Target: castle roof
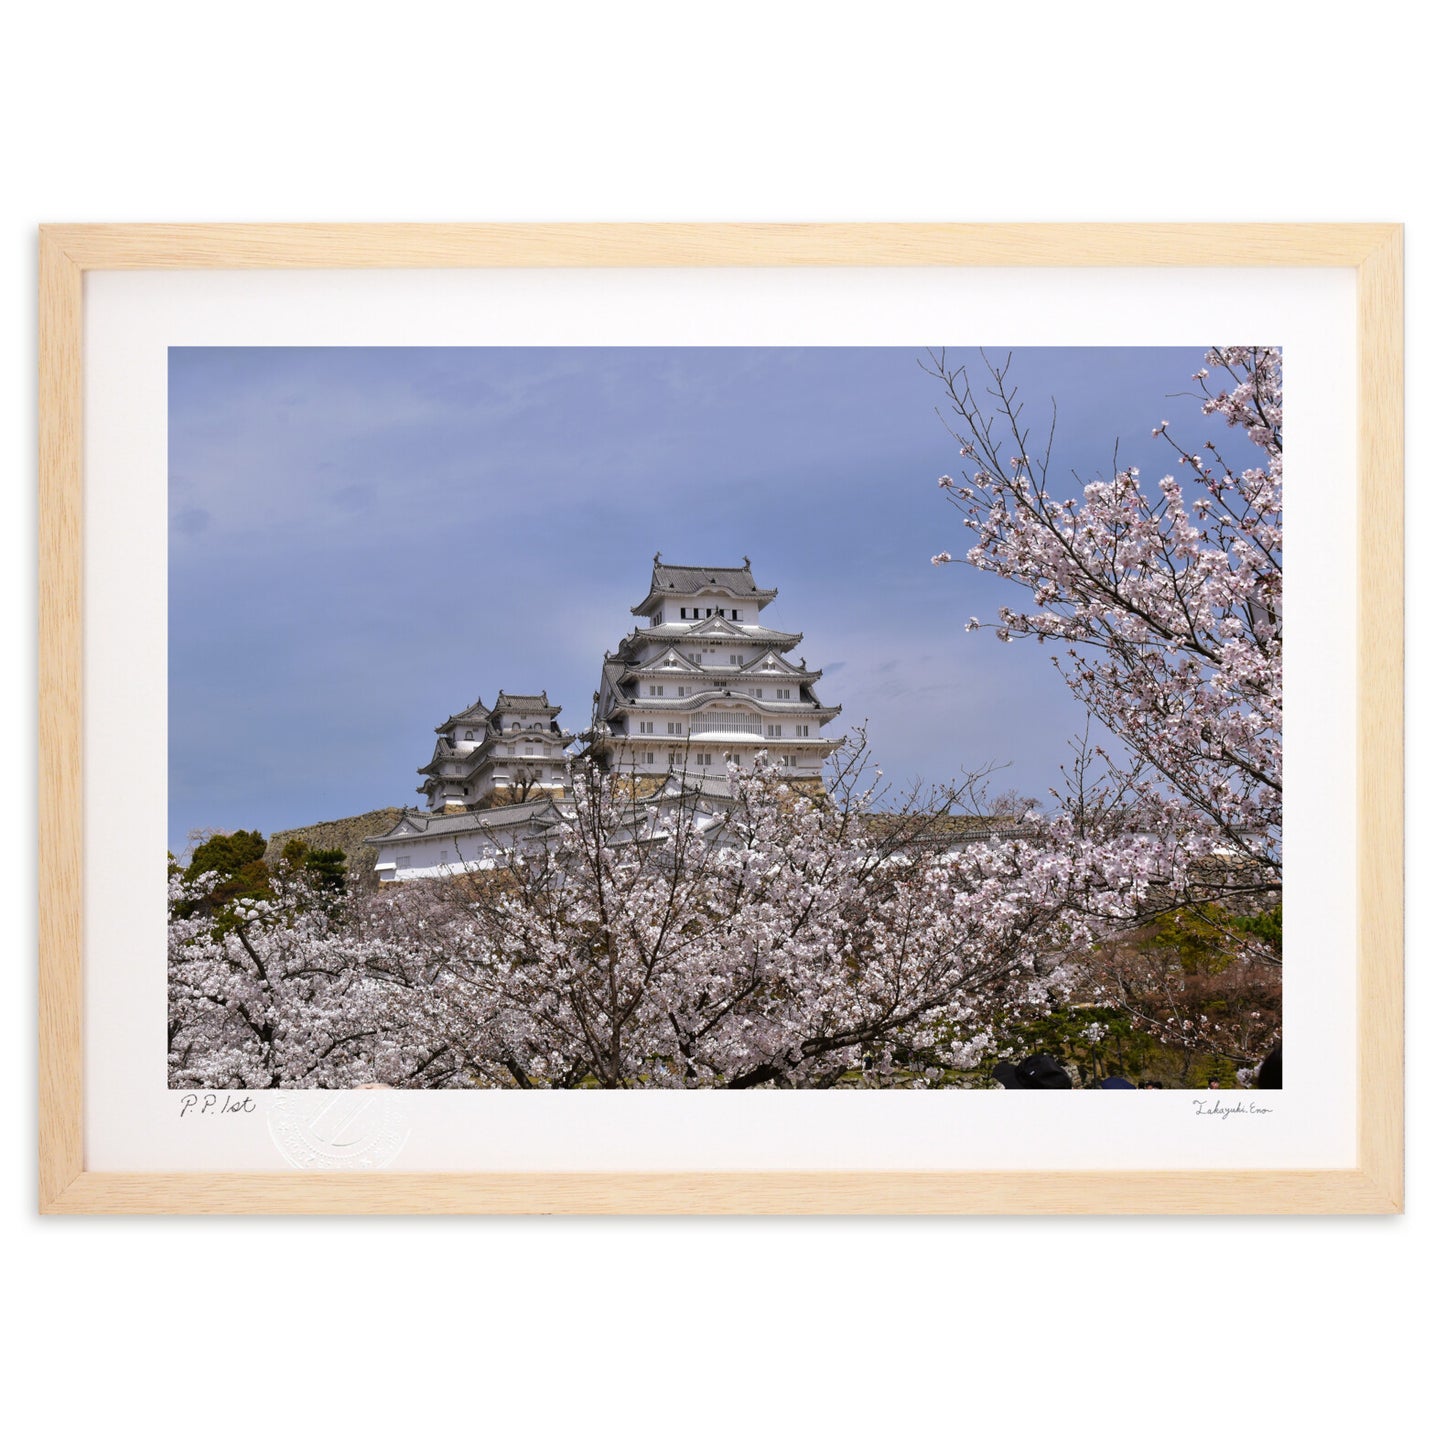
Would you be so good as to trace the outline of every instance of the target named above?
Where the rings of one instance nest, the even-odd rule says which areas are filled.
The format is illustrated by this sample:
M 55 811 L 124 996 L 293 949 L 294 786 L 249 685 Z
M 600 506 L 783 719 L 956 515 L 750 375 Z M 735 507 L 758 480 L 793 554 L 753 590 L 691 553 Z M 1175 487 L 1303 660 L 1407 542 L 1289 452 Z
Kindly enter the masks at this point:
M 575 741 L 575 735 L 559 729 L 554 722 L 548 727 L 534 723 L 513 731 L 504 732 L 494 729 L 487 731 L 477 746 L 468 748 L 455 747 L 438 738 L 432 757 L 426 764 L 416 770 L 419 774 L 441 778 L 445 764 L 462 764 L 464 772 L 450 775 L 452 781 L 468 781 L 480 768 L 500 763 L 504 765 L 515 760 L 510 756 L 497 752 L 499 746 L 535 741 L 565 748 Z M 526 762 L 525 756 L 514 761 Z M 546 759 L 531 759 L 537 763 Z
M 618 654 L 650 644 L 711 640 L 766 645 L 782 652 L 788 651 L 802 642 L 803 634 L 779 632 L 759 625 L 735 623 L 714 617 L 693 622 L 663 623 L 652 627 L 635 629 L 619 642 Z
M 364 839 L 369 844 L 431 838 L 487 831 L 531 822 L 543 826 L 555 825 L 563 816 L 554 799 L 546 798 L 534 801 L 465 813 L 440 814 L 409 809 L 388 832 Z
M 544 690 L 537 695 L 498 693 L 496 703 L 489 707 L 479 699 L 460 712 L 451 716 L 434 730 L 438 734 L 447 732 L 457 725 L 480 723 L 484 725 L 490 723 L 502 712 L 538 712 L 554 719 L 562 710 L 561 706 L 549 704 L 546 691 Z
M 789 662 L 771 648 L 753 662 L 725 668 L 716 665 L 693 662 L 675 648 L 668 648 L 652 660 L 645 662 L 634 659 L 620 664 L 620 669 L 607 675 L 621 683 L 645 679 L 673 680 L 681 676 L 717 680 L 719 687 L 728 685 L 721 678 L 745 677 L 750 681 L 813 683 L 821 679 L 821 671 L 810 671 Z
M 653 791 L 645 796 L 642 801 L 651 802 L 661 798 L 694 795 L 698 797 L 724 801 L 734 801 L 736 796 L 734 787 L 729 779 L 700 774 L 688 775 L 674 770 L 667 771 Z
M 449 731 L 454 725 L 469 723 L 485 723 L 491 715 L 491 709 L 478 698 L 475 702 L 449 718 L 434 730 L 438 733 Z
M 658 553 L 654 558 L 651 582 L 647 597 L 631 609 L 633 615 L 648 616 L 658 601 L 681 596 L 693 596 L 706 592 L 721 592 L 731 596 L 757 602 L 760 609 L 777 596 L 777 589 L 759 589 L 753 577 L 749 560 L 746 556 L 742 567 L 710 567 L 663 564 Z
M 761 699 L 719 685 L 681 697 L 636 697 L 625 695 L 614 689 L 614 696 L 605 713 L 608 718 L 636 712 L 691 713 L 706 711 L 721 705 L 739 707 L 744 711 L 799 723 L 814 722 L 821 724 L 834 719 L 842 712 L 841 707 L 824 707 L 815 699 L 783 700 Z
M 498 693 L 497 701 L 492 711 L 519 711 L 542 712 L 550 716 L 556 716 L 562 711 L 561 707 L 549 704 L 546 692 L 544 689 L 540 694 L 535 695 Z

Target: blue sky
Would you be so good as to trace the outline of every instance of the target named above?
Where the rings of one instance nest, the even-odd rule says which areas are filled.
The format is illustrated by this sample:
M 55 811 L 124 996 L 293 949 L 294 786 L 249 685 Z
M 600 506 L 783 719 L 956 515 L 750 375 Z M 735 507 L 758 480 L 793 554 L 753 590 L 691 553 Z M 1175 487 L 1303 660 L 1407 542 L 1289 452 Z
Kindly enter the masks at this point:
M 942 780 L 986 764 L 1010 764 L 995 784 L 1044 797 L 1084 720 L 1041 647 L 962 631 L 970 614 L 988 620 L 1014 591 L 966 566 L 931 567 L 935 552 L 965 553 L 969 542 L 935 481 L 960 467 L 957 446 L 936 414 L 941 388 L 918 368 L 925 347 L 891 349 L 173 349 L 170 354 L 170 843 L 177 852 L 194 826 L 274 830 L 420 800 L 414 791 L 438 722 L 478 696 L 547 690 L 573 731 L 586 727 L 603 655 L 634 625 L 628 609 L 645 596 L 654 552 L 675 563 L 737 565 L 747 553 L 759 584 L 780 591 L 765 620 L 805 635 L 799 653 L 825 672 L 818 693 L 844 710 L 834 729 L 867 721 L 875 757 L 891 781 Z M 1180 398 L 1207 345 L 1189 348 L 1018 350 L 1011 373 L 1038 424 L 1056 399 L 1060 417 L 1051 476 L 1107 474 L 1115 448 L 1150 481 L 1173 470 L 1173 451 L 1149 432 L 1166 415 L 1182 438 L 1206 433 L 1196 405 Z M 971 364 L 978 350 L 957 345 L 951 357 Z

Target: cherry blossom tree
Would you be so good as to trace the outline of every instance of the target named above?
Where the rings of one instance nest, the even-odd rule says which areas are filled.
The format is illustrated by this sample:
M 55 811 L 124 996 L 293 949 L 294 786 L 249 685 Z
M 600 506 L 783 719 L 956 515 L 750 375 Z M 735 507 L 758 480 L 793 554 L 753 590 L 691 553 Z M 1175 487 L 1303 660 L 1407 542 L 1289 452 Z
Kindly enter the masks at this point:
M 268 897 L 236 899 L 221 923 L 195 906 L 211 897 L 219 876 L 213 873 L 170 877 L 169 970 L 169 1072 L 173 1087 L 291 1088 L 348 1086 L 371 1079 L 381 994 L 370 977 L 357 967 L 350 920 L 339 918 L 334 892 L 284 868 L 271 877 Z
M 1173 449 L 1178 468 L 1150 485 L 1133 464 L 1084 483 L 1050 475 L 1056 417 L 1036 436 L 1005 363 L 984 362 L 971 373 L 939 352 L 930 363 L 945 390 L 967 472 L 938 480 L 974 542 L 960 560 L 1017 584 L 1030 595 L 1027 604 L 1001 607 L 995 631 L 1002 641 L 1031 637 L 1060 648 L 1055 660 L 1074 695 L 1127 746 L 1134 758 L 1126 762 L 1137 827 L 1174 840 L 1192 857 L 1188 886 L 1201 898 L 1257 895 L 1280 885 L 1282 665 L 1282 401 L 1280 352 L 1267 347 L 1212 349 L 1194 378 L 1204 418 L 1220 418 L 1250 453 L 1247 466 L 1227 459 L 1222 438 L 1193 443 L 1164 420 L 1153 432 Z M 1175 868 L 1169 901 L 1178 902 L 1183 875 Z M 945 551 L 932 560 L 940 566 L 956 560 Z
M 1076 997 L 1106 1001 L 1162 1041 L 1236 1060 L 1276 1035 L 1278 950 L 1269 938 L 1218 925 L 1231 970 L 1224 998 L 1219 973 L 1119 946 L 1147 915 L 1228 904 L 1210 919 L 1236 920 L 1273 903 L 1279 887 L 1282 598 L 1280 355 L 1262 348 L 1211 351 L 1197 377 L 1203 413 L 1235 429 L 1255 455 L 1241 468 L 1210 438 L 1194 450 L 1165 422 L 1155 430 L 1180 458 L 1177 473 L 1147 486 L 1136 466 L 1060 488 L 1049 477 L 1054 428 L 1035 451 L 1007 365 L 984 364 L 979 392 L 965 370 L 936 357 L 970 475 L 939 481 L 974 540 L 965 560 L 1027 589 L 1029 604 L 1000 609 L 998 637 L 1052 643 L 1069 688 L 1127 747 L 1119 757 L 1084 742 L 1050 816 L 992 817 L 980 780 L 889 800 L 859 736 L 836 753 L 827 790 L 801 791 L 767 761 L 730 769 L 723 792 L 686 775 L 658 793 L 574 763 L 557 825 L 506 855 L 453 877 L 370 893 L 322 893 L 304 869 L 282 868 L 265 897 L 238 899 L 223 921 L 197 906 L 217 880 L 171 873 L 171 1080 L 179 1086 L 310 1087 L 721 1088 L 925 1087 L 958 1083 L 1032 1019 L 1054 1014 Z
M 409 893 L 405 905 L 433 909 L 442 898 L 448 954 L 432 980 L 418 1026 L 450 1040 L 452 1058 L 435 1063 L 433 1074 L 522 1087 L 829 1087 L 859 1072 L 886 1079 L 903 1059 L 927 1069 L 967 1066 L 982 1047 L 989 1017 L 1044 997 L 1070 933 L 1061 912 L 1071 890 L 1039 863 L 1051 850 L 1039 843 L 977 841 L 962 850 L 929 830 L 934 812 L 912 807 L 870 830 L 872 791 L 857 786 L 861 751 L 843 765 L 840 793 L 825 800 L 795 791 L 773 766 L 732 770 L 729 795 L 721 809 L 684 785 L 675 795 L 640 802 L 632 789 L 585 770 L 573 780 L 573 815 L 548 844 L 455 883 Z
M 371 1078 L 402 1087 L 806 1088 L 954 1082 L 991 1047 L 996 1029 L 1057 1005 L 1095 918 L 1133 917 L 1143 885 L 1133 840 L 1085 835 L 1067 817 L 1001 829 L 975 816 L 986 811 L 972 786 L 974 816 L 959 817 L 957 788 L 885 805 L 861 739 L 839 754 L 831 793 L 801 793 L 770 763 L 730 771 L 725 797 L 707 796 L 689 780 L 652 798 L 584 767 L 575 771 L 563 823 L 548 837 L 465 875 L 342 899 L 307 898 L 303 879 L 282 878 L 276 897 L 243 909 L 231 934 L 214 933 L 179 908 L 172 920 L 173 1081 L 190 1085 L 343 1086 Z

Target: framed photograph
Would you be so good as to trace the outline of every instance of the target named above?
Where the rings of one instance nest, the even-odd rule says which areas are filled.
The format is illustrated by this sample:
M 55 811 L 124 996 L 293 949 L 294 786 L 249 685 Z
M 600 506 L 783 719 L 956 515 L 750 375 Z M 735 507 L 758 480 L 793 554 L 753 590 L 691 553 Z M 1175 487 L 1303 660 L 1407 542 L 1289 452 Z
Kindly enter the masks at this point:
M 93 226 L 41 228 L 40 1210 L 52 1213 L 1380 1213 L 1403 1208 L 1403 237 L 1396 225 Z M 1285 421 L 1298 505 L 1283 511 Z

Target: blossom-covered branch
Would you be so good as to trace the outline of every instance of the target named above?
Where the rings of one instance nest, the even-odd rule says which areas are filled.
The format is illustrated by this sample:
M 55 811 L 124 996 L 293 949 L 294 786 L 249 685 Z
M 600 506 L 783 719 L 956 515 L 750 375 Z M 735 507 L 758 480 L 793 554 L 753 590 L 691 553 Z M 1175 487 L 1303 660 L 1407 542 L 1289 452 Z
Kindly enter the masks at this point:
M 939 353 L 931 362 L 946 391 L 967 472 L 938 481 L 974 539 L 965 561 L 1027 589 L 1030 605 L 1000 607 L 997 634 L 1003 641 L 1029 636 L 1061 646 L 1055 659 L 1074 693 L 1147 766 L 1136 791 L 1141 815 L 1156 832 L 1186 839 L 1214 893 L 1278 885 L 1280 879 L 1282 671 L 1282 401 L 1280 352 L 1273 348 L 1234 347 L 1212 350 L 1195 376 L 1204 417 L 1218 417 L 1241 434 L 1252 453 L 1249 466 L 1234 465 L 1214 438 L 1195 448 L 1164 420 L 1153 431 L 1173 447 L 1178 469 L 1147 486 L 1138 466 L 1114 466 L 1109 476 L 1059 486 L 1049 479 L 1055 424 L 1035 443 L 1008 366 L 985 361 L 974 377 Z M 933 559 L 939 566 L 955 560 L 945 551 Z
M 545 841 L 462 875 L 348 898 L 308 901 L 298 880 L 283 879 L 275 898 L 246 906 L 228 931 L 178 909 L 172 921 L 173 1081 L 184 1084 L 342 1087 L 372 1077 L 403 1087 L 809 1088 L 901 1082 L 922 1088 L 974 1066 L 1001 1027 L 1055 1005 L 1068 985 L 1070 953 L 1090 940 L 1095 920 L 1132 918 L 1144 887 L 1133 840 L 1093 833 L 1070 819 L 994 819 L 956 809 L 972 789 L 945 789 L 889 806 L 865 776 L 862 739 L 840 753 L 831 794 L 798 790 L 772 762 L 730 770 L 728 798 L 708 802 L 687 786 L 642 799 L 623 782 L 580 767 L 573 773 L 564 823 Z

